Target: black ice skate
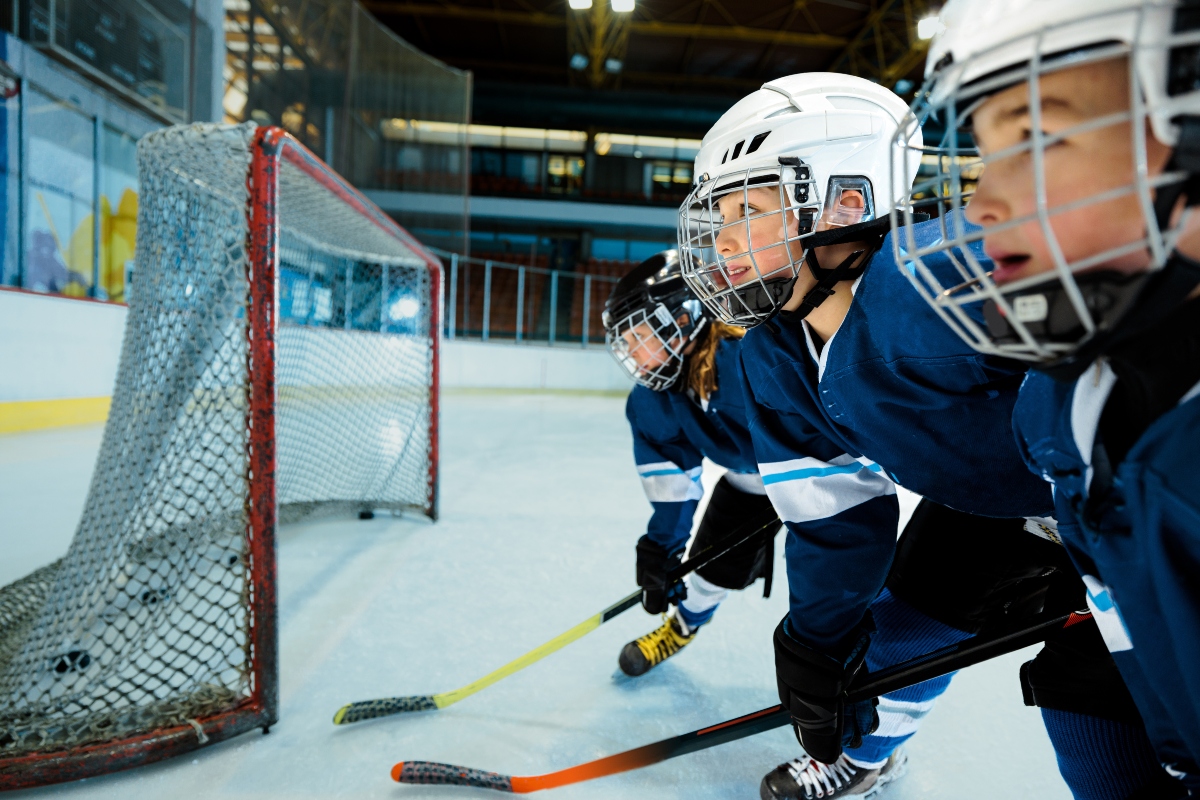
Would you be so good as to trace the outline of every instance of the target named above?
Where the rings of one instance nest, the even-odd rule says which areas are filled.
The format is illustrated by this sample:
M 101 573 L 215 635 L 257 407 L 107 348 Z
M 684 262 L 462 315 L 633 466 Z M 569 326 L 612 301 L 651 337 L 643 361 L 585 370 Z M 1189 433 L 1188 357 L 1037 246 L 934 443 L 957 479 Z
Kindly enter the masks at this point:
M 903 776 L 906 770 L 907 758 L 902 749 L 897 749 L 881 768 L 867 769 L 852 764 L 844 753 L 834 764 L 826 765 L 805 755 L 781 765 L 765 776 L 760 785 L 760 800 L 830 800 L 837 798 L 848 798 L 852 800 L 865 800 L 878 795 L 888 783 Z
M 621 669 L 625 674 L 634 677 L 642 675 L 668 658 L 676 654 L 693 640 L 698 629 L 693 629 L 684 634 L 685 627 L 678 618 L 677 611 L 669 614 L 659 628 L 625 645 L 620 653 L 618 661 Z

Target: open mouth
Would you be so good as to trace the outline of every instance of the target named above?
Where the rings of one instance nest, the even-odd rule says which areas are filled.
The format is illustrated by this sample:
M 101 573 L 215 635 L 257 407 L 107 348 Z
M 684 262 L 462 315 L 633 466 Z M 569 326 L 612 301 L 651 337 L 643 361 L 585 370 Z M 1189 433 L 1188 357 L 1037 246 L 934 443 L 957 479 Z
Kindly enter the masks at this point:
M 991 276 L 994 282 L 999 285 L 1013 281 L 1020 277 L 1031 263 L 1031 257 L 1027 254 L 1012 254 L 992 258 L 996 266 Z
M 757 272 L 752 264 L 734 264 L 726 263 L 724 272 L 727 279 L 730 284 L 736 286 L 759 277 Z

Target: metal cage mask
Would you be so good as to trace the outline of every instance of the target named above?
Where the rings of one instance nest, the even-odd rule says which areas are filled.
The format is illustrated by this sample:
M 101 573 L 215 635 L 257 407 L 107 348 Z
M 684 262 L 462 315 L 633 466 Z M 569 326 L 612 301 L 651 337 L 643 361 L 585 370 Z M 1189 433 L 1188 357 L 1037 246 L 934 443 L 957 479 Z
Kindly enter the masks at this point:
M 654 391 L 662 391 L 674 385 L 683 372 L 686 357 L 684 352 L 708 325 L 698 300 L 685 300 L 675 314 L 661 301 L 653 306 L 643 305 L 616 319 L 605 318 L 606 345 L 616 361 L 636 383 Z M 677 319 L 686 315 L 687 321 L 682 324 Z
M 759 166 L 724 174 L 714 179 L 703 175 L 680 209 L 678 241 L 685 281 L 714 317 L 724 323 L 745 328 L 753 327 L 770 319 L 789 300 L 806 253 L 801 239 L 810 233 L 823 210 L 811 167 L 799 159 L 781 158 L 778 167 Z M 777 197 L 778 208 L 751 212 L 751 190 L 764 190 Z M 742 213 L 727 221 L 720 207 L 727 197 L 726 207 L 739 201 Z
M 1148 20 L 1161 25 L 1161 13 L 1172 4 L 1145 3 L 1110 14 L 1133 23 L 1131 42 L 1107 42 L 1045 54 L 1045 42 L 1071 38 L 1070 26 L 1079 26 L 1081 38 L 1098 23 L 1095 15 L 1041 28 L 1038 32 L 1006 41 L 934 70 L 896 134 L 895 144 L 930 119 L 943 123 L 946 134 L 937 146 L 924 147 L 920 174 L 893 156 L 893 169 L 913 183 L 911 202 L 891 212 L 896 262 L 924 299 L 963 340 L 980 352 L 1051 365 L 1071 356 L 1090 339 L 1113 328 L 1135 302 L 1147 276 L 1165 265 L 1189 213 L 1170 226 L 1170 210 L 1188 173 L 1167 166 L 1161 174 L 1149 174 L 1147 144 L 1152 119 L 1160 124 L 1165 105 L 1174 114 L 1200 112 L 1194 92 L 1184 99 L 1146 90 L 1147 63 L 1166 62 L 1172 49 L 1187 48 L 1194 59 L 1200 32 L 1146 35 Z M 1073 136 L 1119 125 L 1128 126 L 1134 170 L 1132 180 L 1083 197 L 1060 199 L 1046 172 L 1047 149 Z M 1043 129 L 1041 78 L 1073 67 L 1127 57 L 1129 109 L 1088 119 L 1052 134 Z M 1135 198 L 1142 234 L 1096 252 L 1074 253 L 1056 227 L 1056 217 L 1128 197 Z M 984 227 L 971 223 L 970 203 L 977 186 L 1000 161 L 1027 159 L 1034 194 L 1032 211 Z M 1026 86 L 1030 122 L 1027 140 L 984 154 L 975 145 L 971 116 L 994 95 L 1020 85 Z M 997 266 L 980 253 L 987 237 L 1023 226 L 1043 238 L 1053 269 L 1007 282 L 994 280 Z M 931 242 L 924 234 L 920 245 L 913 227 L 914 212 L 927 212 L 941 225 Z M 926 262 L 937 254 L 946 254 L 957 273 L 958 282 L 944 284 Z M 995 60 L 998 53 L 1028 53 L 1028 59 L 999 70 L 986 70 L 971 62 Z M 1116 271 L 1112 262 L 1145 254 L 1146 272 Z M 983 76 L 964 83 L 972 68 Z

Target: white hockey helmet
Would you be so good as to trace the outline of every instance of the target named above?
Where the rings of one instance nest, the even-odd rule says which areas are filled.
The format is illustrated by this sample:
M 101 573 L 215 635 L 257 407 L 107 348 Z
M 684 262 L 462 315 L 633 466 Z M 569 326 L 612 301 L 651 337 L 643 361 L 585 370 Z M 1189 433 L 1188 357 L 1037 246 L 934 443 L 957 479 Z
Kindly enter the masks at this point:
M 897 262 L 925 299 L 962 338 L 979 351 L 1048 365 L 1090 363 L 1106 337 L 1139 301 L 1149 273 L 1123 274 L 1104 269 L 1105 264 L 1135 251 L 1150 253 L 1150 273 L 1166 266 L 1181 227 L 1169 228 L 1170 211 L 1200 167 L 1194 154 L 1200 143 L 1200 9 L 1189 3 L 1154 0 L 949 0 L 939 16 L 941 30 L 930 47 L 925 84 L 897 135 L 931 121 L 946 130 L 942 142 L 926 151 L 938 168 L 914 183 L 912 205 L 903 204 L 892 214 Z M 1026 142 L 981 158 L 971 138 L 971 114 L 993 94 L 1024 84 L 1032 98 L 1038 97 L 1041 77 L 1063 69 L 1127 57 L 1129 112 L 1090 120 L 1050 136 L 1041 129 L 1039 104 L 1030 103 L 1031 131 Z M 1045 148 L 1072 135 L 1116 124 L 1129 126 L 1137 174 L 1131 183 L 1055 206 L 1049 204 L 1044 160 Z M 1145 230 L 1142 239 L 1069 261 L 1051 223 L 1055 215 L 1122 196 L 1137 197 Z M 986 228 L 971 225 L 962 213 L 989 162 L 1028 157 L 1036 190 L 1035 212 Z M 992 278 L 994 265 L 968 247 L 988 235 L 1037 222 L 1055 262 L 1053 270 L 999 285 Z M 1177 148 L 1165 174 L 1151 176 L 1147 169 L 1146 126 L 1159 142 Z M 943 221 L 941 236 L 918 247 L 910 216 L 913 210 L 930 212 Z M 944 284 L 925 264 L 929 256 L 949 252 L 961 280 Z
M 892 149 L 896 147 L 900 174 L 915 174 L 921 154 L 921 131 L 916 127 L 904 143 L 895 143 L 893 135 L 908 106 L 891 91 L 864 79 L 840 73 L 804 73 L 773 80 L 731 107 L 705 136 L 695 162 L 693 191 L 679 209 L 679 246 L 685 279 L 717 319 L 728 324 L 751 328 L 775 315 L 790 298 L 810 243 L 803 240 L 818 229 L 847 228 L 885 218 L 898 199 L 907 199 L 911 182 L 902 185 L 892 180 Z M 859 197 L 854 207 L 838 207 L 847 190 Z

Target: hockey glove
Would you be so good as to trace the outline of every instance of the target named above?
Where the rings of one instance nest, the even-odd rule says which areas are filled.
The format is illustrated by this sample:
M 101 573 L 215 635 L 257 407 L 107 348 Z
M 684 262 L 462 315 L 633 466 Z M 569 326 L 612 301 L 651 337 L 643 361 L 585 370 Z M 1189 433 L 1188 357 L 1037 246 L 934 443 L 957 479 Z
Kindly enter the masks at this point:
M 670 554 L 646 534 L 638 540 L 637 547 L 636 575 L 638 585 L 642 587 L 642 605 L 648 613 L 657 614 L 665 612 L 670 604 L 677 604 L 686 597 L 686 588 L 681 580 L 668 586 L 668 574 L 681 564 L 683 549 Z
M 848 686 L 863 664 L 873 625 L 868 617 L 849 655 L 839 660 L 804 645 L 788 634 L 786 617 L 775 629 L 774 644 L 778 689 L 781 702 L 790 712 L 796 736 L 806 752 L 817 761 L 832 764 L 841 755 L 843 747 L 857 747 L 862 745 L 862 737 L 871 733 L 878 727 L 877 698 L 848 705 L 844 699 Z

